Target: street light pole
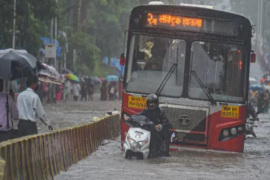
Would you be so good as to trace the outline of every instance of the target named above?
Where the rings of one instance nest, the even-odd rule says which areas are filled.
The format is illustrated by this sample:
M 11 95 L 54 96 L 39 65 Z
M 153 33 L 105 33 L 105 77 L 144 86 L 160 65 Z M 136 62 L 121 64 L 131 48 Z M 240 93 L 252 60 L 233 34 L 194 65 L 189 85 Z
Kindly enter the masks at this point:
M 57 61 L 57 24 L 58 26 L 57 22 L 57 18 L 55 18 L 55 48 L 56 52 L 55 61 L 54 65 L 56 69 L 58 67 L 57 64 L 58 66 Z M 58 4 L 58 0 L 56 0 L 57 5 Z
M 13 25 L 13 37 L 12 44 L 12 48 L 15 49 L 15 44 L 16 30 L 16 0 L 14 0 L 14 10 Z
M 57 67 L 57 18 L 55 18 L 55 47 L 56 53 L 54 65 L 56 69 Z

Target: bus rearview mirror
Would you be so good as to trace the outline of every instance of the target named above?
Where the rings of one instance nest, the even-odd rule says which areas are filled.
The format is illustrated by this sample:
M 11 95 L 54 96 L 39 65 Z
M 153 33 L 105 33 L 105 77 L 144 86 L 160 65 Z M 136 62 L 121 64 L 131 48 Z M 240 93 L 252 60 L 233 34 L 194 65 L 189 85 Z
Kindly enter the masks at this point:
M 124 66 L 126 62 L 126 59 L 123 52 L 120 57 L 120 65 L 123 66 Z
M 251 63 L 255 63 L 256 61 L 256 55 L 253 51 L 250 56 L 250 61 Z

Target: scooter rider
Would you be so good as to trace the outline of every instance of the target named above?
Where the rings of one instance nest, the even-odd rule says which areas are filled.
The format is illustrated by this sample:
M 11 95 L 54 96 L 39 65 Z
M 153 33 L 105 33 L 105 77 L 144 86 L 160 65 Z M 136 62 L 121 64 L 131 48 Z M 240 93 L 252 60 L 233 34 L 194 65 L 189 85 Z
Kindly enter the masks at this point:
M 247 118 L 251 118 L 251 117 L 255 120 L 260 120 L 258 118 L 255 110 L 251 103 L 251 101 L 248 101 L 247 110 Z
M 169 155 L 170 134 L 169 129 L 171 126 L 164 112 L 159 106 L 159 102 L 158 97 L 154 94 L 150 94 L 147 99 L 147 109 L 145 109 L 140 113 L 138 114 L 145 116 L 151 121 L 155 124 L 155 129 L 151 131 L 150 149 L 152 153 L 152 157 L 158 156 L 156 151 L 160 146 L 160 141 L 161 139 L 166 142 L 165 143 L 167 147 L 167 149 L 165 153 L 162 154 L 165 156 L 169 156 Z M 126 121 L 130 120 L 130 118 L 126 116 L 125 119 Z

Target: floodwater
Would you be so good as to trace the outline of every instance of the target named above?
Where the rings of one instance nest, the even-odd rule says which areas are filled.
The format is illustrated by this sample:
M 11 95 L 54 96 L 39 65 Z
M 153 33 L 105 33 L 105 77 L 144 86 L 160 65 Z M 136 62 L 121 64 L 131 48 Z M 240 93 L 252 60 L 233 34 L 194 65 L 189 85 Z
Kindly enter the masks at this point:
M 99 94 L 94 95 L 94 101 L 79 101 L 75 102 L 71 100 L 67 102 L 59 102 L 55 104 L 54 103 L 48 104 L 44 104 L 44 108 L 46 113 L 47 118 L 50 120 L 55 130 L 56 129 L 61 129 L 75 125 L 78 125 L 88 123 L 92 121 L 93 117 L 101 117 L 105 115 L 107 111 L 112 111 L 115 109 L 119 110 L 121 106 L 121 101 L 110 101 L 102 102 L 104 101 L 99 101 Z M 38 124 L 38 129 L 39 133 L 43 133 L 49 131 L 47 127 L 40 121 L 38 121 L 37 126 Z
M 100 146 L 99 150 L 86 159 L 81 161 L 77 164 L 72 166 L 67 172 L 63 172 L 54 179 L 59 180 L 86 180 L 90 179 L 105 180 L 113 180 L 126 179 L 130 180 L 145 179 L 143 180 L 157 179 L 176 180 L 174 179 L 201 180 L 207 179 L 214 180 L 244 180 L 248 179 L 257 180 L 265 180 L 270 179 L 270 115 L 260 115 L 260 121 L 256 124 L 259 126 L 255 128 L 258 138 L 248 137 L 245 143 L 245 151 L 243 154 L 233 153 L 185 151 L 171 153 L 171 157 L 167 158 L 162 158 L 147 160 L 127 160 L 123 158 L 123 153 L 121 152 L 120 139 L 112 140 L 108 140 L 105 146 Z M 70 113 L 62 116 L 69 116 Z M 94 110 L 94 114 L 99 111 Z M 100 101 L 100 105 L 104 106 Z M 88 114 L 90 118 L 92 115 Z

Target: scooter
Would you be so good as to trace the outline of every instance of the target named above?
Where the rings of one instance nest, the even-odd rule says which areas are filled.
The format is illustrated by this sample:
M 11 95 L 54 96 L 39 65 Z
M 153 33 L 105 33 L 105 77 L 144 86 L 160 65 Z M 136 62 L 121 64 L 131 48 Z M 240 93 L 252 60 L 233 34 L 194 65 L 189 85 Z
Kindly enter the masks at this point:
M 146 159 L 152 157 L 152 153 L 149 148 L 150 144 L 151 133 L 151 129 L 155 127 L 154 123 L 150 121 L 149 120 L 148 118 L 142 115 L 135 115 L 137 116 L 132 116 L 130 117 L 131 121 L 125 121 L 125 122 L 130 128 L 126 136 L 124 146 L 123 144 L 124 152 L 124 158 L 131 159 L 135 158 L 140 159 Z M 165 142 L 161 141 L 160 140 L 161 143 L 160 148 L 158 154 L 160 154 L 165 151 L 166 151 L 166 146 Z

